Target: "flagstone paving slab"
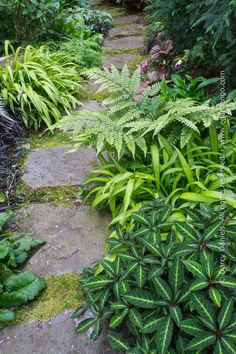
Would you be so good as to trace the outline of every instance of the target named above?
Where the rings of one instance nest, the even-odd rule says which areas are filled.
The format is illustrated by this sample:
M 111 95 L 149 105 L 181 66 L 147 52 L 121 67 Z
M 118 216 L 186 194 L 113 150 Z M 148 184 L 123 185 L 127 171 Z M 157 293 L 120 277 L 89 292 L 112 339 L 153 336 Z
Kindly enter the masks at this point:
M 26 267 L 28 269 L 43 275 L 59 275 L 69 273 L 81 273 L 85 267 L 89 266 L 100 259 L 104 253 L 104 249 L 105 239 L 109 232 L 108 227 L 110 217 L 105 213 L 91 212 L 89 206 L 69 206 L 53 203 L 47 203 L 43 204 L 31 204 L 17 213 L 16 222 L 19 229 L 28 234 L 34 234 L 45 240 L 46 244 L 31 257 Z
M 114 19 L 113 24 L 114 22 L 114 25 L 128 24 L 141 22 L 143 19 L 143 18 L 137 15 L 129 15 L 127 16 L 122 16 Z
M 129 36 L 124 38 L 110 39 L 105 40 L 103 48 L 103 50 L 116 50 L 135 49 L 143 48 L 144 42 L 143 36 Z
M 109 68 L 113 65 L 118 69 L 122 69 L 125 64 L 130 64 L 128 63 L 134 61 L 136 57 L 135 55 L 127 54 L 115 54 L 113 55 L 108 55 L 104 57 L 103 62 L 103 66 Z
M 109 31 L 109 38 L 123 37 L 130 36 L 138 36 L 142 35 L 144 31 L 144 27 L 143 25 L 135 24 L 130 24 L 128 25 L 115 27 Z
M 66 147 L 38 148 L 31 150 L 27 158 L 22 179 L 25 184 L 31 188 L 34 189 L 46 187 L 69 186 L 76 186 L 81 184 L 85 179 L 89 177 L 89 172 L 96 167 L 98 163 L 95 151 L 92 149 L 86 149 L 82 148 L 78 151 L 70 153 L 68 152 L 73 148 L 72 146 Z
M 0 353 L 3 354 L 106 354 L 114 354 L 116 353 L 104 344 L 104 336 L 101 336 L 99 340 L 95 343 L 89 340 L 89 334 L 86 333 L 78 336 L 75 332 L 76 323 L 71 318 L 72 311 L 65 311 L 48 322 L 32 321 L 33 322 L 8 327 L 1 332 L 0 337 Z

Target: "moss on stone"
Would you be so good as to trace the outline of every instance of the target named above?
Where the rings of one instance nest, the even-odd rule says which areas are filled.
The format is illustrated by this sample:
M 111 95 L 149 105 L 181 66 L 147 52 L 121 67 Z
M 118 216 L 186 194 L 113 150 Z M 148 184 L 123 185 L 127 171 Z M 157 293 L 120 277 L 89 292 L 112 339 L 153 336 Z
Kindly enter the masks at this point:
M 47 187 L 42 187 L 35 190 L 31 189 L 28 185 L 21 181 L 17 187 L 16 196 L 20 197 L 24 206 L 28 203 L 35 202 L 54 202 L 62 204 L 69 207 L 69 206 L 74 207 L 74 200 L 79 197 L 80 197 L 83 192 L 84 188 L 81 186 L 69 186 Z
M 114 18 L 120 17 L 122 16 L 126 16 L 128 13 L 126 9 L 122 7 L 109 5 L 110 4 L 100 4 L 95 6 L 92 8 L 99 10 L 104 11 L 108 13 Z
M 38 134 L 39 133 L 32 134 L 28 141 L 32 149 L 33 148 L 44 148 L 60 146 L 67 146 L 71 145 L 71 140 L 68 134 L 66 134 L 58 130 L 55 130 L 54 134 L 50 133 L 49 131 L 42 135 Z
M 84 300 L 82 292 L 78 292 L 78 282 L 79 278 L 78 274 L 67 274 L 63 275 L 57 276 L 52 276 L 48 275 L 44 277 L 47 283 L 47 287 L 35 300 L 30 303 L 23 306 L 17 311 L 16 323 L 29 322 L 27 321 L 36 320 L 47 321 L 54 317 L 60 313 L 68 309 L 73 309 L 77 307 L 82 304 Z
M 120 54 L 126 54 L 141 55 L 143 51 L 143 50 L 141 47 L 140 49 L 134 48 L 128 48 L 126 49 L 120 49 L 122 50 L 114 49 L 104 49 L 103 51 L 103 55 Z

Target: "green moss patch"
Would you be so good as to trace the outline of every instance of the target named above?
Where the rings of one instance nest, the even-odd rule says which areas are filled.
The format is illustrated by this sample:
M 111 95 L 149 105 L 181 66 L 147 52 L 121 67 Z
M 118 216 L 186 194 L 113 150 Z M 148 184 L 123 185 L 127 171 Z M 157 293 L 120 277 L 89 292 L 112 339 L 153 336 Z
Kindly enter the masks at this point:
M 49 131 L 42 135 L 36 133 L 31 135 L 29 139 L 29 141 L 31 148 L 46 148 L 60 146 L 66 146 L 71 145 L 71 141 L 70 136 L 60 131 L 56 130 L 55 130 L 53 134 L 49 132 Z
M 16 196 L 20 197 L 24 205 L 25 204 L 35 202 L 44 202 L 42 203 L 51 202 L 55 202 L 63 204 L 67 206 L 74 206 L 74 200 L 82 195 L 84 188 L 80 186 L 62 187 L 44 187 L 33 190 L 23 182 L 17 186 Z
M 50 275 L 44 277 L 47 283 L 47 287 L 41 294 L 37 299 L 29 304 L 23 306 L 18 310 L 17 314 L 16 323 L 28 322 L 32 320 L 36 320 L 47 321 L 54 317 L 60 313 L 68 309 L 73 309 L 77 307 L 83 303 L 83 293 L 78 291 L 78 281 L 79 277 L 78 274 L 67 274 L 59 276 L 48 276 Z

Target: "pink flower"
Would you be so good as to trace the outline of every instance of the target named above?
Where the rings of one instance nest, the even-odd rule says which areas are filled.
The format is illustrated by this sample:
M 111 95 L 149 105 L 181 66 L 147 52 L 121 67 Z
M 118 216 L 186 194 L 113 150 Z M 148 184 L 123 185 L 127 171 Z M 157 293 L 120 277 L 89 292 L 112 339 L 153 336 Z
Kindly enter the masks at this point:
M 143 60 L 140 64 L 140 66 L 139 64 L 141 74 L 145 74 L 147 72 L 148 68 L 148 61 L 147 60 Z

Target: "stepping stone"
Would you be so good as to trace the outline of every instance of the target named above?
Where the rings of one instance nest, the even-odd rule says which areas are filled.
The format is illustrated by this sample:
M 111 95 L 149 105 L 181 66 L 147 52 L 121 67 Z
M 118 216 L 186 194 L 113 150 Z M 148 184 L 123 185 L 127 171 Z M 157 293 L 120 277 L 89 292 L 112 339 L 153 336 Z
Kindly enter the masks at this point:
M 47 322 L 33 321 L 31 322 L 8 327 L 2 330 L 0 336 L 0 354 L 7 354 L 69 354 L 115 354 L 115 351 L 105 344 L 105 340 L 104 335 L 101 335 L 97 342 L 91 342 L 87 333 L 80 335 L 75 333 L 76 322 L 70 318 L 73 311 L 66 311 Z
M 144 42 L 143 36 L 127 36 L 129 37 L 113 39 L 112 40 L 108 39 L 105 42 L 103 48 L 103 50 L 116 50 L 135 49 L 139 49 L 143 48 Z
M 103 67 L 105 67 L 110 68 L 112 64 L 118 69 L 122 69 L 124 65 L 129 63 L 131 61 L 135 60 L 135 55 L 127 54 L 116 54 L 112 55 L 108 55 L 104 57 L 103 62 Z
M 73 146 L 66 147 L 39 148 L 31 150 L 26 161 L 24 171 L 22 178 L 23 182 L 31 188 L 34 189 L 46 187 L 71 186 L 76 186 L 81 184 L 85 179 L 89 177 L 89 173 L 98 163 L 94 149 L 81 149 L 75 152 L 69 153 Z
M 82 105 L 81 109 L 85 109 L 92 112 L 93 111 L 98 110 L 96 109 L 101 109 L 101 103 L 95 100 L 90 100 L 82 102 L 83 106 Z
M 104 254 L 105 239 L 109 232 L 108 227 L 110 220 L 108 214 L 104 213 L 91 212 L 88 206 L 71 207 L 60 204 L 48 203 L 43 204 L 31 204 L 16 214 L 16 223 L 19 229 L 28 234 L 34 234 L 45 240 L 46 244 L 41 248 L 32 256 L 27 264 L 26 269 L 31 270 L 39 274 L 46 275 L 60 275 L 68 273 L 81 273 L 85 267 L 89 266 L 100 259 Z
M 143 35 L 144 30 L 144 26 L 143 25 L 133 24 L 129 24 L 131 25 L 121 26 L 115 27 L 109 31 L 109 38 L 123 37 L 132 36 L 138 36 Z
M 130 15 L 126 16 L 122 16 L 114 19 L 113 24 L 116 25 L 127 24 L 136 23 L 140 22 L 139 23 L 144 19 L 142 17 L 135 15 Z

